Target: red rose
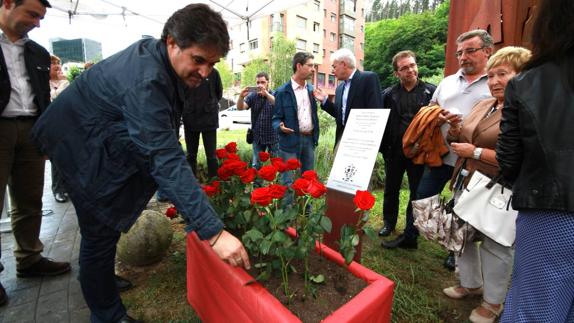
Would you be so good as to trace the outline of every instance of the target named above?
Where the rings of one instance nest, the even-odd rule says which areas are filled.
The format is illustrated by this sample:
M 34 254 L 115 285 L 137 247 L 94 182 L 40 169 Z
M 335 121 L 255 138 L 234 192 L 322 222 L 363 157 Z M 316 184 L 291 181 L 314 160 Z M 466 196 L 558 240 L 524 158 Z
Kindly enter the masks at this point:
M 299 160 L 295 158 L 290 158 L 292 159 L 288 159 L 286 163 L 287 167 L 287 170 L 295 170 L 300 168 L 301 166 L 301 164 Z
M 225 164 L 222 166 L 217 170 L 218 176 L 221 180 L 226 181 L 233 175 L 233 170 L 228 167 Z
M 228 154 L 226 150 L 222 148 L 221 149 L 217 149 L 216 151 L 216 155 L 218 159 L 222 159 L 226 158 Z
M 220 184 L 220 182 L 216 180 L 214 180 L 211 185 L 216 188 L 219 188 Z
M 232 173 L 232 174 L 240 176 L 239 175 L 246 169 L 247 165 L 248 164 L 240 160 L 228 158 L 223 163 L 222 167 L 225 167 L 229 169 Z M 233 154 L 229 154 L 230 157 Z
M 175 218 L 177 215 L 177 209 L 174 207 L 169 207 L 166 211 L 165 213 L 166 217 L 170 218 L 171 219 Z
M 306 194 L 307 192 L 307 188 L 309 187 L 310 181 L 306 179 L 302 178 L 297 178 L 291 186 L 297 196 L 302 196 Z
M 255 168 L 248 168 L 248 169 L 244 171 L 239 175 L 242 182 L 245 184 L 251 183 L 255 179 L 257 172 Z
M 273 165 L 266 165 L 262 167 L 261 168 L 258 172 L 259 177 L 260 177 L 265 180 L 269 181 L 273 181 L 274 180 L 276 176 L 277 170 Z
M 216 195 L 218 192 L 219 191 L 218 187 L 210 185 L 203 185 L 202 187 L 207 196 L 211 197 Z
M 240 160 L 240 157 L 235 153 L 228 153 L 227 158 L 233 160 Z
M 252 191 L 251 196 L 251 204 L 257 204 L 261 206 L 266 206 L 270 204 L 273 198 L 270 193 L 270 191 L 268 187 L 263 187 L 261 188 L 257 188 Z
M 365 191 L 357 190 L 357 191 L 353 200 L 356 206 L 360 209 L 364 211 L 370 210 L 374 205 L 375 203 L 375 198 L 369 191 Z
M 307 189 L 307 191 L 312 197 L 317 198 L 318 198 L 325 194 L 327 190 L 326 188 L 321 182 L 317 181 L 309 181 L 310 183 Z
M 303 171 L 302 177 L 308 180 L 315 181 L 319 180 L 318 179 L 317 173 L 313 170 L 308 170 L 304 172 Z
M 266 161 L 270 158 L 270 154 L 268 152 L 262 151 L 260 152 L 259 153 L 259 158 L 261 162 L 265 162 Z
M 275 167 L 277 171 L 282 173 L 283 172 L 287 169 L 287 165 L 283 160 L 282 158 L 276 157 L 275 158 L 271 158 L 271 162 L 274 167 Z
M 287 190 L 287 187 L 282 185 L 276 184 L 272 184 L 268 186 L 270 195 L 274 198 L 278 199 L 282 198 Z
M 234 142 L 230 142 L 225 146 L 225 150 L 229 153 L 237 153 L 237 144 Z

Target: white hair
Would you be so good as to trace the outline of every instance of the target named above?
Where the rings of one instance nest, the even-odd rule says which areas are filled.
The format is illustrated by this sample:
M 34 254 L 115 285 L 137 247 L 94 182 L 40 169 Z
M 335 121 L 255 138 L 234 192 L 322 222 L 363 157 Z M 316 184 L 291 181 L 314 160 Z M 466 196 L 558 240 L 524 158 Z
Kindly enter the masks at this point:
M 354 68 L 355 68 L 356 64 L 356 59 L 354 53 L 350 50 L 346 48 L 342 48 L 338 50 L 331 54 L 330 59 L 331 63 L 335 62 L 336 61 L 344 61 L 349 67 Z

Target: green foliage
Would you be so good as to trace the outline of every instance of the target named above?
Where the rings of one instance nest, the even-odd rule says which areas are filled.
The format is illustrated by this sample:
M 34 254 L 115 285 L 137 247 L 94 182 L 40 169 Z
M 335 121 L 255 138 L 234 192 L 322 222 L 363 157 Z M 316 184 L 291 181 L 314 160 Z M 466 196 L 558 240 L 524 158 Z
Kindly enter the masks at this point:
M 270 74 L 270 66 L 266 59 L 262 58 L 255 58 L 248 63 L 244 68 L 241 75 L 241 87 L 254 86 L 256 81 L 256 77 L 257 73 L 264 71 Z
M 401 50 L 412 50 L 417 56 L 417 61 L 419 68 L 419 76 L 423 78 L 433 76 L 443 71 L 445 58 L 444 47 L 446 41 L 448 26 L 448 14 L 449 2 L 445 2 L 437 8 L 435 12 L 427 11 L 421 14 L 406 14 L 397 19 L 389 19 L 367 24 L 365 31 L 365 69 L 376 72 L 379 76 L 382 87 L 387 87 L 397 82 L 392 65 L 392 57 Z
M 222 60 L 216 64 L 215 67 L 218 71 L 220 75 L 222 83 L 223 89 L 226 89 L 232 86 L 234 76 L 230 68 L 224 60 Z
M 77 78 L 83 71 L 83 69 L 77 66 L 71 66 L 68 72 L 67 77 L 68 81 L 71 82 Z
M 292 68 L 292 59 L 296 51 L 295 42 L 286 39 L 283 33 L 274 33 L 273 38 L 272 47 L 269 58 L 271 83 L 269 88 L 276 88 L 288 81 L 293 73 Z

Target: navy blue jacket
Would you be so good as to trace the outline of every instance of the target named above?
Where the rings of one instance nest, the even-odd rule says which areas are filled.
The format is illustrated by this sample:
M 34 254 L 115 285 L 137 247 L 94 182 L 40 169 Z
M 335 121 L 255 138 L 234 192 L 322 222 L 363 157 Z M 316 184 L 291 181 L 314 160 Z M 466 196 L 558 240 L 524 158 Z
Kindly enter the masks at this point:
M 220 231 L 223 225 L 196 180 L 180 146 L 174 130 L 179 121 L 183 100 L 183 84 L 176 75 L 168 59 L 166 45 L 160 40 L 146 39 L 137 42 L 124 50 L 97 64 L 85 72 L 57 97 L 37 122 L 33 130 L 33 137 L 40 147 L 60 171 L 79 215 L 87 214 L 120 231 L 127 231 L 135 221 L 159 186 L 163 194 L 169 198 L 183 215 L 188 223 L 187 230 L 195 230 L 201 239 L 208 239 Z
M 286 83 L 277 89 L 275 93 L 275 108 L 272 120 L 273 128 L 277 131 L 279 138 L 279 149 L 286 152 L 293 153 L 297 152 L 299 144 L 299 130 L 297 101 L 292 86 L 292 82 L 291 80 Z M 307 83 L 307 89 L 312 111 L 311 111 L 313 127 L 313 142 L 316 147 L 318 143 L 320 130 L 319 127 L 319 121 L 317 111 L 317 105 L 313 95 L 313 86 Z M 282 121 L 285 127 L 293 129 L 295 132 L 291 134 L 286 134 L 281 131 L 279 126 Z
M 342 101 L 344 86 L 344 82 L 340 82 L 336 89 L 335 98 L 335 104 L 328 100 L 320 107 L 336 119 L 336 135 L 335 146 L 339 142 L 344 130 L 344 125 L 350 113 L 350 110 L 354 108 L 360 109 L 373 108 L 383 108 L 382 98 L 380 92 L 380 85 L 378 77 L 375 73 L 368 71 L 361 72 L 357 69 L 351 80 L 351 84 L 349 90 L 346 107 L 345 120 L 342 117 Z

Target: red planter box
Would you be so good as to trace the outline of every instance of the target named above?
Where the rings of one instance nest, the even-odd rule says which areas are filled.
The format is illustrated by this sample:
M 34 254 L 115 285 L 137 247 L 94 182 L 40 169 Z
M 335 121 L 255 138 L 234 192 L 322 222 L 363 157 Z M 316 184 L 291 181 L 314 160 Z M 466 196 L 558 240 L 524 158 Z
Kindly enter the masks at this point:
M 302 322 L 285 307 L 259 283 L 253 282 L 253 278 L 241 268 L 232 267 L 220 260 L 212 250 L 207 241 L 200 241 L 195 233 L 187 235 L 187 292 L 188 300 L 199 316 L 205 322 L 259 322 L 263 323 L 274 322 Z M 358 263 L 354 262 L 347 267 L 352 274 L 368 283 L 367 287 L 348 302 L 323 320 L 327 323 L 358 322 L 390 322 L 393 296 L 394 284 L 391 280 L 364 267 Z M 342 266 L 345 262 L 339 253 L 319 243 L 316 249 L 326 258 Z

